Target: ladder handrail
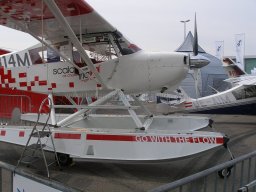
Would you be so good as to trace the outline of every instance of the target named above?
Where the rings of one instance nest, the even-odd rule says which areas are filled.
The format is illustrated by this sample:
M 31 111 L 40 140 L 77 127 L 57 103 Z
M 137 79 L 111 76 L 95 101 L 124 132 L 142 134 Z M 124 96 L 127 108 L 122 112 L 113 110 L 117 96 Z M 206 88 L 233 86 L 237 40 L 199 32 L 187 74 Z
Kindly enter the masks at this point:
M 41 140 L 41 137 L 45 137 L 39 133 L 44 133 L 46 130 L 46 126 L 48 129 L 49 135 L 51 138 L 51 139 L 53 150 L 55 154 L 55 158 L 58 165 L 61 169 L 60 165 L 55 147 L 54 142 L 52 135 L 51 129 L 50 128 L 48 122 L 50 118 L 51 112 L 48 112 L 48 116 L 46 121 L 43 126 L 42 130 L 38 130 L 37 127 L 40 117 L 42 108 L 46 101 L 49 101 L 49 104 L 50 110 L 53 106 L 53 101 L 48 97 L 46 97 L 41 103 L 38 112 L 37 120 L 31 132 L 24 148 L 19 161 L 18 162 L 16 167 L 18 167 L 21 162 L 22 158 L 25 157 L 25 151 L 27 150 L 32 137 L 36 135 L 34 134 L 37 134 L 37 139 L 36 146 L 40 145 L 40 149 L 42 154 L 43 160 L 46 168 L 48 179 L 50 176 L 47 161 L 45 155 L 44 149 L 44 145 Z M 37 147 L 36 148 L 32 153 L 32 157 L 35 157 L 36 153 Z

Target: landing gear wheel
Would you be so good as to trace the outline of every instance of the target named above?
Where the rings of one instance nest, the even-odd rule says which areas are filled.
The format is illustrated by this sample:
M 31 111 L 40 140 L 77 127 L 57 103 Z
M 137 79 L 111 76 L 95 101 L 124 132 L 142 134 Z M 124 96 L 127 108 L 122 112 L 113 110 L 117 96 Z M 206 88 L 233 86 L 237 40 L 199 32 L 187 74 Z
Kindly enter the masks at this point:
M 73 160 L 68 154 L 58 153 L 57 152 L 57 157 L 59 162 L 61 166 L 68 166 L 72 164 Z
M 227 178 L 231 175 L 231 171 L 232 167 L 227 167 L 229 168 L 225 168 L 219 171 L 218 170 L 218 174 L 220 178 L 224 178 L 227 177 Z

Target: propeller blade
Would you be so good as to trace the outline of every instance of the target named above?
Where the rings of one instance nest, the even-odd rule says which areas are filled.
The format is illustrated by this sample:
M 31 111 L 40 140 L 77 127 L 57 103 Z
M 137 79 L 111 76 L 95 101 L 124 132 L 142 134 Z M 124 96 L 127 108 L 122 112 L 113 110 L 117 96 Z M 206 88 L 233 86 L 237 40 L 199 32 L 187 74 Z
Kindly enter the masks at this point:
M 195 21 L 194 32 L 193 49 L 193 53 L 190 57 L 190 68 L 201 68 L 209 64 L 210 62 L 211 61 L 207 58 L 201 55 L 198 55 L 199 51 L 198 50 L 199 45 L 198 44 L 198 39 L 197 28 L 196 13 L 195 14 Z
M 196 16 L 196 12 L 195 15 L 195 19 L 194 34 L 193 49 L 193 54 L 194 56 L 198 55 L 198 40 L 197 27 Z

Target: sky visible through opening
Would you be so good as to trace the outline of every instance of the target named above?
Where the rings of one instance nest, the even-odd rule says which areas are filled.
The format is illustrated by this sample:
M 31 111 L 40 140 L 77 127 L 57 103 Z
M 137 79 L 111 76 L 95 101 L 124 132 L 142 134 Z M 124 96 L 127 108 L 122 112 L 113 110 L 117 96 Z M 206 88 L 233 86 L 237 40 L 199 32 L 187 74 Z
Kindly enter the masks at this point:
M 109 22 L 125 35 L 127 38 L 145 50 L 150 51 L 175 51 L 183 41 L 184 37 L 184 24 L 179 21 L 190 19 L 186 26 L 187 31 L 194 31 L 194 14 L 197 13 L 197 21 L 199 40 L 200 46 L 208 53 L 215 55 L 215 41 L 224 41 L 224 55 L 235 55 L 235 34 L 245 33 L 245 55 L 256 55 L 256 12 L 255 10 L 256 4 L 255 0 L 205 0 L 160 0 L 156 1 L 150 0 L 86 0 L 90 5 Z M 29 35 L 0 26 L 0 37 L 1 47 L 13 50 L 21 50 L 30 46 L 37 42 L 34 38 Z

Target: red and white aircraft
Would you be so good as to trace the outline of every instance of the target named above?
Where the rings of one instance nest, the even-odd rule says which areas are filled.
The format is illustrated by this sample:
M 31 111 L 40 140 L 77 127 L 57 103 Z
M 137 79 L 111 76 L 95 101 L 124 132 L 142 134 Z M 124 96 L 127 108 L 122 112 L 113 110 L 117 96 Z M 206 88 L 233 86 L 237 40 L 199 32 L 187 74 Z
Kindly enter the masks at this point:
M 20 52 L 16 52 L 4 55 L 0 57 L 1 63 L 1 87 L 5 87 L 44 93 L 54 93 L 55 95 L 95 91 L 97 87 L 104 91 L 120 89 L 127 93 L 138 93 L 147 91 L 158 90 L 165 88 L 176 88 L 180 81 L 184 79 L 190 65 L 197 66 L 197 59 L 189 59 L 188 55 L 174 52 L 172 53 L 155 53 L 143 51 L 137 46 L 128 41 L 120 32 L 106 21 L 84 1 L 40 1 L 33 0 L 24 2 L 25 1 L 0 1 L 1 9 L 0 24 L 29 33 L 43 43 Z
M 59 129 L 52 128 L 55 148 L 57 152 L 67 154 L 73 157 L 92 159 L 137 160 L 160 160 L 178 158 L 198 153 L 222 145 L 226 143 L 226 138 L 222 133 L 193 131 L 203 128 L 209 124 L 209 118 L 174 116 L 167 117 L 159 116 L 138 116 L 123 93 L 136 94 L 143 93 L 147 91 L 156 91 L 176 88 L 185 77 L 190 67 L 198 68 L 208 64 L 208 60 L 197 56 L 197 52 L 193 55 L 163 52 L 156 53 L 144 51 L 129 41 L 114 27 L 103 18 L 84 0 L 1 0 L 0 5 L 0 24 L 15 29 L 28 33 L 38 40 L 39 44 L 22 51 L 5 54 L 0 57 L 0 73 L 1 87 L 48 94 L 51 99 L 53 95 L 86 95 L 95 94 L 95 90 L 105 95 L 88 106 L 74 106 L 82 109 L 71 115 L 64 115 L 58 122 L 53 108 L 71 106 L 51 106 L 51 123 Z M 0 134 L 0 140 L 25 145 L 32 128 L 20 129 L 2 127 Z M 93 110 L 99 108 L 126 109 L 131 116 L 109 116 L 90 114 Z M 102 105 L 115 95 L 119 96 L 125 106 L 110 106 Z M 48 146 L 47 150 L 52 150 L 52 146 Z

